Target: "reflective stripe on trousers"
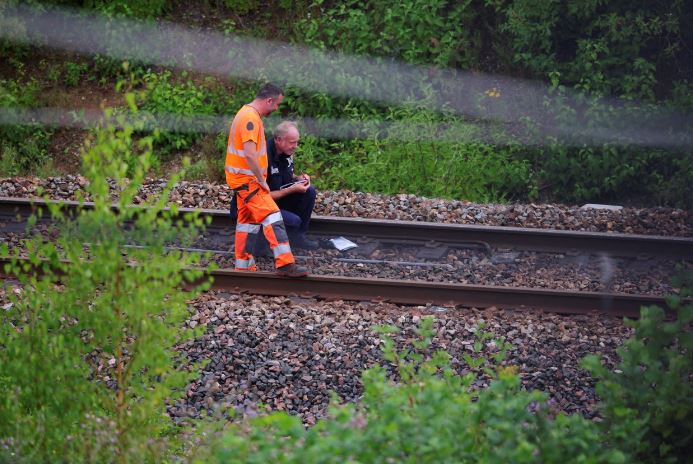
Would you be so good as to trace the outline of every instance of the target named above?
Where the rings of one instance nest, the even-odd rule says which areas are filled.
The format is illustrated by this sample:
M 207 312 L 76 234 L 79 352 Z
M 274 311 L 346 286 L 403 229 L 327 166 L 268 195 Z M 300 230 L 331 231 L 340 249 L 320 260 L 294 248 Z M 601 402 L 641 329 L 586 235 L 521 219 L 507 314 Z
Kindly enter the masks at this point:
M 285 226 L 280 212 L 276 204 L 268 193 L 256 185 L 250 185 L 248 190 L 237 191 L 238 215 L 235 236 L 235 247 L 236 269 L 256 271 L 256 264 L 252 254 L 256 240 L 261 228 L 273 252 L 276 268 L 296 262 L 291 251 Z
M 256 266 L 254 258 L 251 258 L 247 260 L 236 260 L 235 267 L 238 270 L 255 270 Z
M 237 224 L 235 236 L 235 248 L 236 264 L 235 266 L 237 270 L 256 270 L 256 266 L 254 258 L 252 254 L 260 229 L 260 224 Z M 279 221 L 262 226 L 262 230 L 271 248 L 275 262 L 275 267 L 280 267 L 295 262 L 290 246 L 283 221 Z
M 257 234 L 259 231 L 261 226 L 258 224 L 237 224 L 237 230 L 239 229 L 244 232 L 249 233 Z

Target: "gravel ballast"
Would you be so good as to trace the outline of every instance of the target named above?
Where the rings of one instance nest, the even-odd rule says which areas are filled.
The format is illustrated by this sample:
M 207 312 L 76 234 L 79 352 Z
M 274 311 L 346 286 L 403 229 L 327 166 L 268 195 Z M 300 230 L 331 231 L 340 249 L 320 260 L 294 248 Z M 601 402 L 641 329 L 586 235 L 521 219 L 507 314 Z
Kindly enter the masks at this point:
M 282 410 L 298 415 L 309 425 L 325 414 L 331 390 L 336 392 L 343 401 L 357 401 L 362 392 L 360 374 L 363 369 L 382 361 L 380 337 L 371 331 L 372 326 L 386 324 L 398 327 L 402 331 L 394 337 L 400 350 L 416 337 L 414 330 L 426 314 L 434 317 L 435 335 L 429 351 L 444 349 L 452 355 L 452 366 L 460 375 L 470 371 L 463 359 L 463 353 L 472 354 L 476 328 L 483 322 L 486 330 L 512 344 L 505 363 L 517 367 L 523 388 L 543 390 L 549 394 L 551 404 L 558 410 L 596 417 L 596 400 L 591 377 L 578 366 L 579 360 L 590 352 L 603 355 L 608 366 L 617 360 L 614 351 L 631 332 L 618 318 L 599 316 L 565 316 L 511 310 L 398 306 L 383 302 L 320 301 L 296 297 L 263 297 L 215 292 L 208 292 L 190 304 L 191 316 L 187 324 L 193 327 L 207 325 L 205 335 L 180 347 L 194 361 L 210 359 L 199 380 L 190 385 L 184 399 L 171 408 L 171 414 L 179 419 L 213 411 L 216 407 L 233 408 L 240 414 L 255 414 L 259 402 L 274 410 Z M 488 384 L 489 378 L 479 370 L 475 386 L 481 388 Z M 495 350 L 488 344 L 481 353 L 487 357 Z
M 506 205 L 480 204 L 456 200 L 431 199 L 407 194 L 391 196 L 343 191 L 319 191 L 314 212 L 319 215 L 421 221 L 498 226 L 505 226 L 635 234 L 680 236 L 687 237 L 693 236 L 693 217 L 689 211 L 670 208 L 623 208 L 616 210 L 586 208 L 553 204 L 510 204 Z M 58 178 L 17 178 L 0 180 L 0 196 L 29 198 L 37 195 L 40 187 L 51 199 L 75 200 L 77 192 L 82 190 L 88 181 L 80 176 L 66 176 Z M 171 201 L 183 207 L 227 210 L 230 200 L 230 191 L 226 185 L 203 182 L 184 182 L 178 184 L 171 196 Z M 149 196 L 158 194 L 166 182 L 160 179 L 147 179 L 136 201 L 143 201 Z

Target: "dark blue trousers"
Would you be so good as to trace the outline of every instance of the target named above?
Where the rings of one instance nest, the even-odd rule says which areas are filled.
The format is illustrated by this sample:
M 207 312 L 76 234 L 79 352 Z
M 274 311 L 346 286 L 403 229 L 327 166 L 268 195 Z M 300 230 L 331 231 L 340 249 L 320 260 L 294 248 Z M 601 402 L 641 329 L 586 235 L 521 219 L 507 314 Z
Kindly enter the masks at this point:
M 291 194 L 276 201 L 280 209 L 287 232 L 290 236 L 295 235 L 301 236 L 307 233 L 316 198 L 316 190 L 311 185 L 305 193 L 297 193 Z

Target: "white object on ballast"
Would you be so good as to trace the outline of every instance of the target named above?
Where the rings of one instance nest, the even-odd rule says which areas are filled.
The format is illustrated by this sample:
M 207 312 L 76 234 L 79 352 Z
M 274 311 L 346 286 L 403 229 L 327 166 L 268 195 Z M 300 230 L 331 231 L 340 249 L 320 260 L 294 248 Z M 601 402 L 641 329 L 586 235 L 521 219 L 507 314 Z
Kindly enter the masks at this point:
M 345 251 L 359 246 L 357 244 L 343 237 L 338 237 L 329 240 L 334 246 L 337 250 L 341 251 Z
M 618 205 L 593 204 L 586 204 L 582 206 L 581 205 L 580 209 L 598 209 L 605 210 L 618 211 L 624 208 L 623 207 Z

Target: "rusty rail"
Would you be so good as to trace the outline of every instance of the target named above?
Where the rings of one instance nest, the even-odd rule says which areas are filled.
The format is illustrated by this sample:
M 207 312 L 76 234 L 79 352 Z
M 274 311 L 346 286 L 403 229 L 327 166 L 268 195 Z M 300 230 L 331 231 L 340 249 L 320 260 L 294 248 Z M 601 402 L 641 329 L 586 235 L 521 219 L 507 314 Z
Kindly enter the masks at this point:
M 666 309 L 666 298 L 656 296 L 587 292 L 579 292 L 513 287 L 483 286 L 415 281 L 400 281 L 387 279 L 322 276 L 313 276 L 297 279 L 289 279 L 267 272 L 248 272 L 229 270 L 215 270 L 195 282 L 185 284 L 183 288 L 189 288 L 206 280 L 210 274 L 213 278 L 212 288 L 216 290 L 272 296 L 294 295 L 309 298 L 355 301 L 384 301 L 402 305 L 434 305 L 446 308 L 486 308 L 491 306 L 504 309 L 526 310 L 570 314 L 595 314 L 637 318 L 642 306 L 656 305 Z M 0 277 L 13 277 L 4 269 L 9 259 L 0 258 Z M 43 269 L 21 259 L 26 263 L 31 272 L 43 273 Z
M 328 276 L 311 276 L 300 279 L 286 279 L 267 272 L 247 272 L 227 270 L 212 271 L 214 289 L 277 296 L 293 294 L 305 297 L 359 301 L 369 300 L 388 301 L 396 304 L 411 305 L 421 305 L 430 304 L 445 307 L 469 307 L 484 308 L 494 306 L 500 308 L 543 311 L 570 314 L 598 313 L 611 316 L 638 317 L 641 306 L 656 305 L 666 308 L 665 297 L 592 292 L 576 292 L 526 288 L 470 285 L 416 281 L 403 281 L 371 278 L 366 279 Z
M 365 236 L 374 239 L 383 239 L 428 242 L 432 241 L 448 244 L 471 242 L 484 242 L 496 247 L 504 247 L 547 252 L 576 252 L 617 256 L 637 256 L 642 257 L 655 256 L 679 259 L 693 259 L 693 239 L 686 237 L 659 236 L 520 228 L 420 222 L 315 216 L 311 221 L 311 233 L 318 235 L 341 235 L 356 238 Z M 45 209 L 45 201 L 0 197 L 0 214 L 6 218 L 18 215 L 25 217 L 40 209 Z M 211 218 L 211 227 L 232 227 L 227 212 L 219 210 L 179 208 L 180 215 L 194 211 Z M 66 212 L 74 212 L 81 206 L 76 202 L 64 202 Z M 82 207 L 91 208 L 88 203 Z

